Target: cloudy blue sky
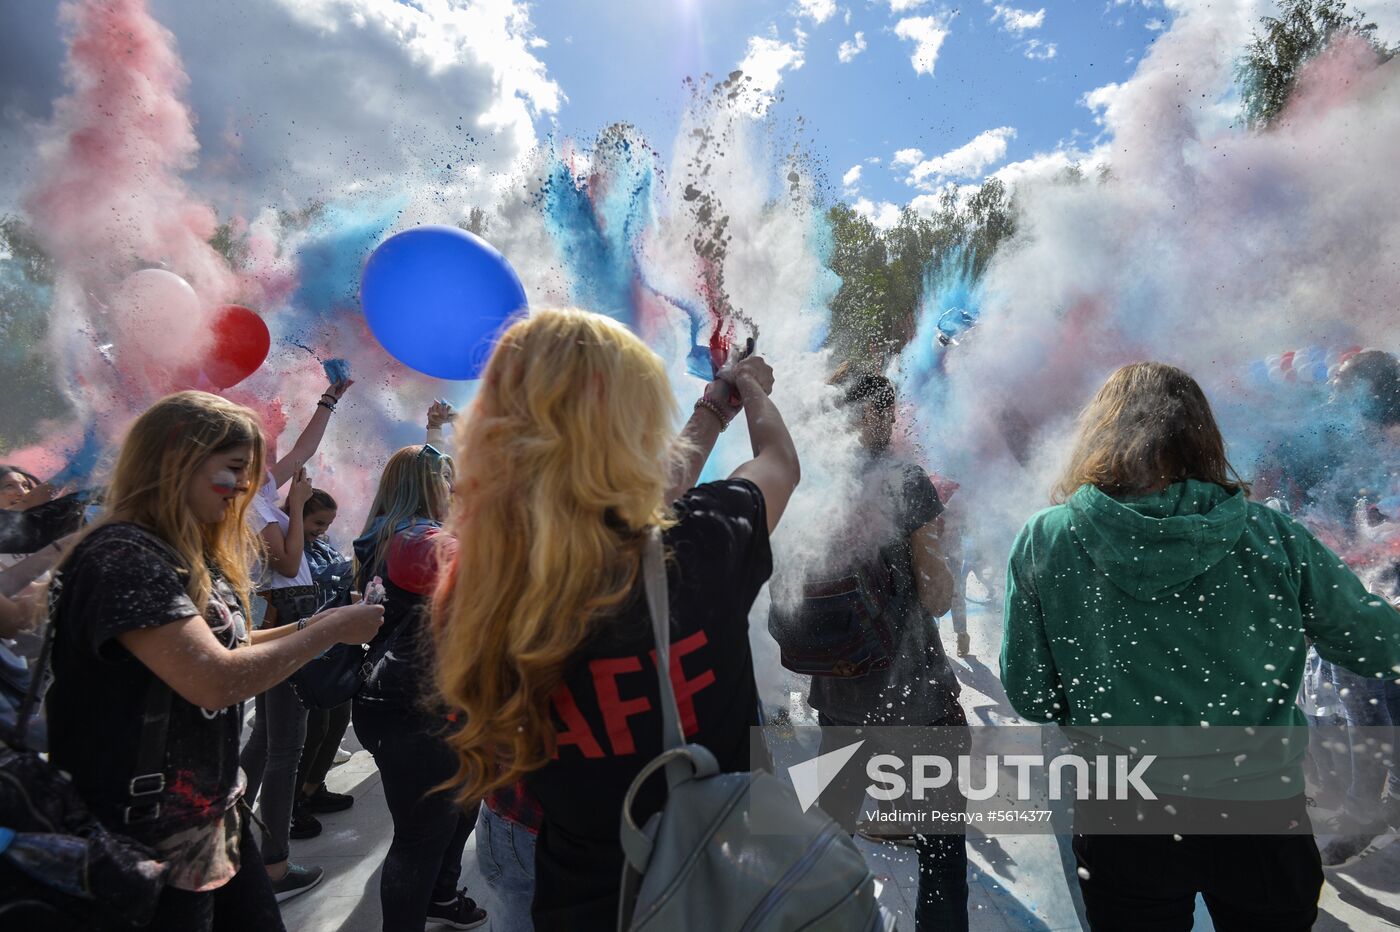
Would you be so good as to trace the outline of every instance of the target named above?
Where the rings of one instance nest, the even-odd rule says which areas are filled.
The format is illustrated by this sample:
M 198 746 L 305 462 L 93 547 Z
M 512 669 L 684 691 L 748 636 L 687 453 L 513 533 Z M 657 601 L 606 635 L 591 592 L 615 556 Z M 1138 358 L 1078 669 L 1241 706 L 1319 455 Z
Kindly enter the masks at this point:
M 187 98 L 196 118 L 202 153 L 191 180 L 217 201 L 242 209 L 330 194 L 386 178 L 419 178 L 461 186 L 503 182 L 524 152 L 552 136 L 586 141 L 611 122 L 637 125 L 665 157 L 688 98 L 684 78 L 743 69 L 750 79 L 747 101 L 755 119 L 790 128 L 803 119 L 802 138 L 826 173 L 829 191 L 881 219 L 950 183 L 966 184 L 1074 161 L 1102 143 L 1095 92 L 1128 79 L 1148 47 L 1173 20 L 1173 9 L 1199 0 L 1049 0 L 1029 3 L 970 0 L 957 6 L 936 0 L 195 0 L 149 0 L 152 14 L 172 32 L 189 75 Z M 0 38 L 0 210 L 12 209 L 25 185 L 62 82 L 62 39 L 55 0 L 9 4 Z M 1266 0 L 1237 0 L 1239 25 L 1272 8 Z M 1369 8 L 1383 24 L 1400 18 L 1400 0 L 1379 0 Z

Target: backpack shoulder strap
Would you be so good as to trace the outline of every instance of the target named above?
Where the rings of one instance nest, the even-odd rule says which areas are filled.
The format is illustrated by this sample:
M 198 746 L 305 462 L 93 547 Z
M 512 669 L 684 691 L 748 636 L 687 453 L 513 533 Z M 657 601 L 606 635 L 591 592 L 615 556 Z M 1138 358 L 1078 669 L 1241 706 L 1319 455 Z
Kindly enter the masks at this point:
M 645 591 L 656 649 L 656 666 L 658 674 L 660 699 L 663 722 L 663 751 L 681 747 L 685 744 L 677 705 L 670 677 L 670 618 L 669 591 L 661 536 L 658 529 L 651 528 L 643 546 L 643 574 Z

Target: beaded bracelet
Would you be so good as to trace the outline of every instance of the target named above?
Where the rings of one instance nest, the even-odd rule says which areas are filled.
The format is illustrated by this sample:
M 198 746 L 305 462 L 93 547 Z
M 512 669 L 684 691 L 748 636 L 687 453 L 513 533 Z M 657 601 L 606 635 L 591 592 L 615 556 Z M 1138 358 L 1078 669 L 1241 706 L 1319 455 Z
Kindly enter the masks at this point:
M 703 409 L 708 411 L 716 417 L 720 424 L 720 432 L 724 432 L 727 428 L 729 421 L 719 406 L 708 398 L 703 397 L 695 402 L 695 410 Z

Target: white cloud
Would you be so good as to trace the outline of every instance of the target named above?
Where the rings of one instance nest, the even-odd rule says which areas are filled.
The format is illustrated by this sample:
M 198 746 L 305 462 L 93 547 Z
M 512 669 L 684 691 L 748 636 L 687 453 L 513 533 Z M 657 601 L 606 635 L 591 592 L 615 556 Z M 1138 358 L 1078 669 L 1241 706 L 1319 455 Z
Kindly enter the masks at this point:
M 801 40 L 805 38 L 799 31 L 797 41 L 791 43 L 775 38 L 756 36 L 749 38 L 745 56 L 737 66 L 744 74 L 745 85 L 740 98 L 744 106 L 756 116 L 764 115 L 774 100 L 774 93 L 781 81 L 785 71 L 800 69 L 806 63 Z
M 837 6 L 834 0 L 798 0 L 799 14 L 809 17 L 818 24 L 822 24 L 836 14 Z
M 896 24 L 895 33 L 898 37 L 915 42 L 915 50 L 911 57 L 911 62 L 917 74 L 933 74 L 937 58 L 942 45 L 949 33 L 949 20 L 935 16 L 904 18 Z
M 892 165 L 905 165 L 912 166 L 917 164 L 924 159 L 924 154 L 922 150 L 917 148 L 907 148 L 896 151 L 893 156 L 891 162 Z
M 539 57 L 526 3 L 496 0 L 468 5 L 447 0 L 421 0 L 411 6 L 394 0 L 242 0 L 234 10 L 172 0 L 149 0 L 153 15 L 175 35 L 200 145 L 199 164 L 189 176 L 190 183 L 215 202 L 253 214 L 263 205 L 386 185 L 472 185 L 506 171 L 537 144 L 535 119 L 555 113 L 565 97 Z M 52 14 L 17 17 L 26 43 L 46 51 L 58 38 Z M 52 85 L 35 84 L 18 119 L 45 120 L 47 103 L 63 92 L 55 66 Z M 31 68 L 30 81 L 45 82 L 48 74 Z
M 1157 32 L 1162 31 L 1166 29 L 1166 23 L 1160 18 L 1153 18 L 1144 23 L 1145 27 L 1148 31 Z
M 849 191 L 855 189 L 859 182 L 862 174 L 862 165 L 858 164 L 851 167 L 842 177 L 842 181 L 843 187 Z
M 1033 12 L 999 4 L 995 6 L 991 21 L 1000 23 L 1002 29 L 1008 32 L 1019 34 L 1030 30 L 1039 29 L 1044 23 L 1046 12 L 1044 8 Z
M 937 157 L 920 162 L 911 169 L 907 182 L 933 191 L 939 184 L 950 179 L 977 179 L 989 167 L 1005 157 L 1009 140 L 1017 135 L 1013 127 L 1005 126 L 983 132 L 965 145 Z
M 891 12 L 896 14 L 908 11 L 924 5 L 928 0 L 889 0 L 889 4 Z
M 1081 96 L 1079 103 L 1095 112 L 1095 122 L 1103 126 L 1109 110 L 1118 100 L 1123 89 L 1119 83 L 1110 83 L 1087 92 Z
M 1054 180 L 1068 170 L 1077 166 L 1086 174 L 1090 174 L 1106 161 L 1107 151 L 1096 150 L 1091 152 L 1060 148 L 1048 153 L 1037 153 L 1028 159 L 1006 164 L 991 175 L 1010 187 L 1030 183 Z
M 1026 58 L 1034 60 L 1049 60 L 1057 56 L 1057 43 L 1042 43 L 1039 39 L 1031 38 L 1025 45 L 1024 54 Z
M 848 63 L 867 48 L 867 43 L 863 32 L 857 31 L 852 40 L 842 42 L 838 49 L 838 58 L 841 63 Z
M 851 205 L 855 213 L 868 219 L 878 230 L 888 230 L 898 223 L 901 213 L 900 207 L 890 202 L 883 201 L 875 203 L 866 198 L 860 198 Z

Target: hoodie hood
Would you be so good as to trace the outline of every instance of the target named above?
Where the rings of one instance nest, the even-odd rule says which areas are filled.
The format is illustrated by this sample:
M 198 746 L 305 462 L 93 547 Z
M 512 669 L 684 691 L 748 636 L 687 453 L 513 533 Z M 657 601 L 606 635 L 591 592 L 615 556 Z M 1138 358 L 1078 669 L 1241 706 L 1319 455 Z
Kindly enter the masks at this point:
M 377 539 L 383 528 L 386 519 L 382 515 L 375 518 L 366 531 L 353 541 L 353 552 L 363 575 L 371 569 L 375 571 L 368 575 L 382 575 L 379 567 L 371 567 L 375 553 Z M 424 525 L 440 527 L 440 523 L 424 517 L 416 516 L 398 523 L 394 530 L 397 534 L 413 526 Z
M 1114 499 L 1090 484 L 1080 488 L 1067 503 L 1073 517 L 1072 531 L 1096 567 L 1129 596 L 1142 601 L 1181 589 L 1232 552 L 1244 531 L 1247 508 L 1243 491 L 1230 492 L 1214 484 L 1189 479 L 1147 496 Z

